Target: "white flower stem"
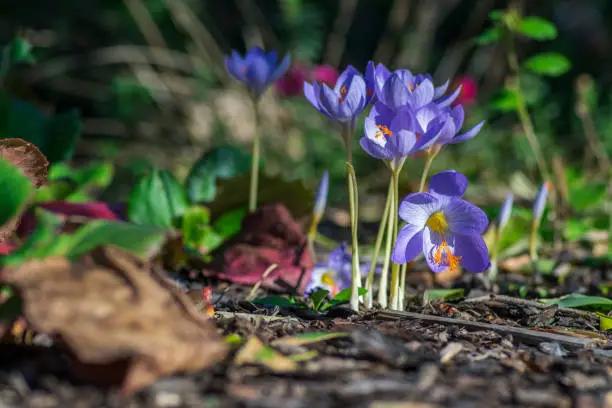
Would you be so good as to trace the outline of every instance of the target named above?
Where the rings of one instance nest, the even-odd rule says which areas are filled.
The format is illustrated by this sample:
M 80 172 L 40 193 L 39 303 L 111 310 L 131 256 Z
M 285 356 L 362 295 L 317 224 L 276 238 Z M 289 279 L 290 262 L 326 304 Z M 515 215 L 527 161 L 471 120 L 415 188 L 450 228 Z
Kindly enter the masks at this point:
M 373 305 L 373 285 L 375 270 L 378 263 L 378 258 L 383 238 L 392 203 L 393 195 L 392 184 L 390 181 L 389 185 L 388 192 L 382 217 L 380 223 L 375 244 L 370 267 L 366 281 L 366 288 L 368 292 L 365 295 L 365 304 L 367 308 L 371 308 Z
M 389 228 L 390 234 L 391 247 L 394 246 L 397 233 L 398 210 L 399 198 L 399 182 L 398 184 L 399 173 L 399 169 L 392 170 L 393 199 L 392 212 L 394 214 L 393 223 L 391 223 Z M 391 279 L 390 308 L 393 310 L 399 310 L 399 269 L 400 265 L 392 262 L 391 269 Z
M 254 212 L 257 207 L 258 181 L 259 165 L 261 152 L 260 139 L 260 108 L 258 99 L 253 98 L 253 102 L 255 114 L 255 134 L 253 139 L 252 158 L 252 163 L 249 198 L 249 211 Z
M 351 222 L 352 243 L 351 247 L 352 255 L 352 280 L 350 305 L 353 310 L 358 311 L 359 307 L 359 289 L 361 286 L 361 278 L 359 256 L 358 229 L 358 196 L 356 175 L 353 167 L 351 163 L 347 162 L 348 183 L 349 191 L 350 216 Z

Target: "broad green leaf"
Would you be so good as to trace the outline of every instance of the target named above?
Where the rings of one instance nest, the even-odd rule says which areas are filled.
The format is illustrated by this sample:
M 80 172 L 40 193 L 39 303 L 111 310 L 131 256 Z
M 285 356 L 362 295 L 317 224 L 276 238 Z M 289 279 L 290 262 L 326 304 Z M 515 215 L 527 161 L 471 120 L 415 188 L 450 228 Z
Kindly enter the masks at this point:
M 0 92 L 0 134 L 2 138 L 20 138 L 36 145 L 49 161 L 53 163 L 71 158 L 76 144 L 81 134 L 81 126 L 80 115 L 75 111 L 69 112 L 48 117 L 34 106 L 24 101 L 12 98 L 6 93 Z
M 518 32 L 530 38 L 541 41 L 548 40 L 552 40 L 556 38 L 558 34 L 557 28 L 551 21 L 535 16 L 529 16 L 522 19 L 518 26 Z
M 155 226 L 167 228 L 173 228 L 175 220 L 183 214 L 189 206 L 184 190 L 173 174 L 166 170 L 155 170 L 150 174 L 142 178 L 130 195 L 128 201 L 128 218 L 133 222 L 138 224 Z
M 599 310 L 605 312 L 612 310 L 612 299 L 602 297 L 579 294 L 573 294 L 566 297 L 559 299 L 542 300 L 543 303 L 551 305 L 558 305 L 559 307 L 563 307 L 581 309 Z
M 600 330 L 605 331 L 612 330 L 612 316 L 608 316 L 601 313 L 597 313 L 600 319 Z
M 328 290 L 322 289 L 318 289 L 309 296 L 309 297 L 312 302 L 313 306 L 313 310 L 318 311 L 325 300 L 330 293 Z
M 563 236 L 570 242 L 574 242 L 582 238 L 585 234 L 591 230 L 591 226 L 587 219 L 577 218 L 569 218 L 564 222 L 563 231 Z
M 49 171 L 48 182 L 36 191 L 36 202 L 53 201 L 67 201 L 72 202 L 87 201 L 92 193 L 96 190 L 106 188 L 112 181 L 114 174 L 114 168 L 111 162 L 93 163 L 81 168 L 74 168 L 66 163 L 63 162 L 52 164 Z
M 349 336 L 349 333 L 341 332 L 308 332 L 306 333 L 300 333 L 296 335 L 292 336 L 283 337 L 276 340 L 272 342 L 272 346 L 286 346 L 297 347 L 312 344 L 329 340 L 337 338 L 345 337 Z
M 536 74 L 555 77 L 560 76 L 568 72 L 571 68 L 571 62 L 562 54 L 554 52 L 547 53 L 544 53 L 533 56 L 524 61 L 523 66 L 530 71 Z
M 101 220 L 94 220 L 84 225 L 73 234 L 61 234 L 54 242 L 51 247 L 51 255 L 65 256 L 70 259 L 76 259 L 99 246 L 104 245 L 110 245 L 115 246 L 143 259 L 147 259 L 157 252 L 163 243 L 167 230 L 147 225 L 137 225 L 125 222 Z
M 444 300 L 448 301 L 452 301 L 459 300 L 465 297 L 465 293 L 463 288 L 459 288 L 455 289 L 434 289 L 428 290 L 424 293 L 429 301 Z
M 185 187 L 189 200 L 193 203 L 207 203 L 213 201 L 217 193 L 217 180 L 232 178 L 248 172 L 251 166 L 251 156 L 238 149 L 226 146 L 216 148 L 205 153 L 198 159 L 191 169 L 189 174 L 185 182 Z
M 212 225 L 213 229 L 218 235 L 224 239 L 227 239 L 233 236 L 240 231 L 242 225 L 242 221 L 248 213 L 248 209 L 249 208 L 245 207 L 234 210 L 229 211 L 223 214 L 216 218 Z
M 494 97 L 490 104 L 493 109 L 503 112 L 509 112 L 517 110 L 517 98 L 516 93 L 512 90 L 507 89 L 503 89 Z
M 280 296 L 267 296 L 267 297 L 255 299 L 251 302 L 255 304 L 266 305 L 275 305 L 281 307 L 292 307 L 296 306 L 294 302 L 287 298 Z
M 477 37 L 475 39 L 476 44 L 481 45 L 487 45 L 494 44 L 500 41 L 501 37 L 501 28 L 497 26 L 489 28 Z
M 306 186 L 302 180 L 287 181 L 280 176 L 270 176 L 260 171 L 259 180 L 258 203 L 259 207 L 266 204 L 277 203 L 284 204 L 294 217 L 296 218 L 311 215 L 314 204 L 314 190 Z M 245 174 L 229 180 L 221 180 L 218 184 L 218 193 L 216 199 L 208 205 L 214 217 L 227 212 L 244 208 L 248 204 L 248 200 L 250 181 L 250 174 Z
M 320 310 L 324 311 L 333 307 L 341 305 L 350 302 L 352 288 L 346 288 L 337 294 L 327 303 L 322 306 Z M 363 288 L 359 288 L 358 291 L 359 297 L 367 293 L 367 289 Z
M 200 206 L 192 206 L 187 209 L 182 218 L 182 227 L 183 239 L 185 244 L 196 248 L 200 246 L 206 235 L 206 228 L 210 226 L 210 212 L 206 207 Z
M 2 197 L 0 200 L 0 225 L 4 225 L 18 215 L 23 211 L 33 193 L 34 188 L 29 178 L 18 168 L 4 159 L 0 158 L 0 190 Z

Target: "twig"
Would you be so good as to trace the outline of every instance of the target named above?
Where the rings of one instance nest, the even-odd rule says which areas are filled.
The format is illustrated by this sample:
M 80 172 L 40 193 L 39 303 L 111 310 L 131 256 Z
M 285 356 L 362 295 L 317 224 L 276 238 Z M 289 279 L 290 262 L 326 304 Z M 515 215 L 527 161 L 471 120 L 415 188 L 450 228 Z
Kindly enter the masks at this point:
M 215 311 L 215 317 L 218 318 L 230 319 L 237 318 L 252 319 L 266 322 L 284 320 L 282 321 L 300 322 L 300 320 L 296 318 L 288 316 L 274 316 L 251 314 L 249 313 L 233 312 Z
M 591 316 L 591 313 L 575 309 L 564 307 L 557 307 L 553 305 L 549 305 L 532 300 L 512 297 L 504 295 L 496 295 L 493 294 L 472 298 L 463 299 L 462 303 L 485 303 L 489 301 L 495 301 L 531 307 L 544 310 L 554 308 L 557 310 L 568 313 L 583 316 Z
M 376 314 L 377 317 L 386 320 L 415 319 L 425 321 L 431 323 L 435 323 L 458 326 L 462 326 L 468 330 L 489 330 L 504 335 L 511 335 L 517 339 L 527 344 L 534 345 L 544 342 L 556 342 L 565 347 L 570 348 L 577 348 L 592 347 L 598 345 L 607 346 L 609 342 L 602 340 L 588 339 L 521 328 L 487 323 L 469 321 L 410 312 L 392 311 L 381 311 Z
M 272 264 L 266 269 L 262 275 L 261 279 L 257 281 L 251 290 L 246 298 L 247 302 L 253 300 L 257 291 L 271 272 L 278 268 L 278 264 Z

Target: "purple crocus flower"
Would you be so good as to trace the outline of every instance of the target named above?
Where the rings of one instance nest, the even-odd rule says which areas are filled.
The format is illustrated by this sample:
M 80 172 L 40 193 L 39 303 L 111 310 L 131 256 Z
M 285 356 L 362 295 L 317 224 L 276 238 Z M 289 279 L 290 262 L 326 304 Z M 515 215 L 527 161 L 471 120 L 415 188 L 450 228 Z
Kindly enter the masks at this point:
M 454 134 L 454 123 L 449 116 L 439 115 L 440 109 L 432 103 L 423 107 L 415 112 L 408 105 L 397 111 L 392 110 L 378 101 L 373 107 L 365 122 L 365 136 L 361 138 L 360 143 L 363 149 L 373 157 L 390 162 L 392 169 L 399 169 L 407 156 L 431 146 L 440 138 L 451 138 Z
M 236 79 L 246 84 L 252 94 L 257 98 L 273 83 L 279 79 L 287 70 L 290 64 L 290 56 L 287 54 L 279 64 L 277 53 L 274 51 L 267 53 L 260 47 L 252 47 L 243 58 L 237 51 L 232 51 L 232 55 L 225 58 L 227 71 Z
M 431 270 L 437 273 L 461 265 L 470 272 L 483 272 L 491 266 L 487 247 L 481 236 L 488 224 L 487 217 L 481 209 L 461 199 L 468 185 L 467 178 L 462 174 L 450 169 L 432 177 L 429 184 L 429 192 L 411 194 L 404 198 L 399 207 L 399 215 L 407 224 L 400 230 L 392 255 L 393 262 L 401 264 L 409 262 L 422 251 Z
M 535 223 L 539 225 L 544 212 L 546 206 L 549 189 L 552 187 L 552 182 L 548 181 L 543 183 L 538 193 L 535 201 L 533 207 L 533 216 Z
M 309 102 L 322 113 L 331 119 L 341 124 L 347 124 L 352 127 L 356 118 L 365 108 L 371 99 L 367 94 L 366 89 L 366 82 L 360 73 L 353 66 L 349 66 L 339 77 L 333 90 L 327 84 L 314 82 L 311 84 L 307 82 L 304 83 L 304 93 Z
M 461 129 L 463 125 L 465 116 L 463 106 L 458 105 L 453 108 L 447 108 L 441 109 L 439 114 L 450 116 L 454 122 L 455 132 L 451 135 L 447 135 L 438 139 L 437 144 L 441 145 L 461 143 L 471 139 L 478 134 L 484 125 L 485 121 L 484 120 L 479 123 L 467 131 L 459 134 L 457 134 Z
M 508 222 L 510 218 L 512 212 L 513 204 L 513 200 L 514 196 L 510 191 L 507 195 L 501 207 L 498 219 L 498 227 L 500 231 L 504 229 Z
M 329 174 L 327 170 L 326 170 L 323 175 L 318 186 L 315 198 L 315 203 L 313 213 L 315 217 L 322 218 L 326 206 L 329 188 Z
M 325 289 L 329 291 L 332 297 L 342 290 L 351 287 L 352 275 L 352 256 L 346 251 L 347 245 L 344 241 L 338 248 L 331 252 L 327 262 L 323 263 L 319 263 L 312 269 L 311 278 L 305 289 L 305 293 L 308 294 L 319 288 Z M 361 276 L 367 275 L 369 267 L 366 263 L 360 266 Z

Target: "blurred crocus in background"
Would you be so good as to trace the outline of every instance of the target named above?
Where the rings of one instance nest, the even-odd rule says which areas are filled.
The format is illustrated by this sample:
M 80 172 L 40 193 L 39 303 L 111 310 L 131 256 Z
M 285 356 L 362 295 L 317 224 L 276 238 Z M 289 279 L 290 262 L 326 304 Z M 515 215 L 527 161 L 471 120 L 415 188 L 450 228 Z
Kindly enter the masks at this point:
M 324 83 L 333 88 L 338 80 L 339 75 L 338 71 L 333 67 L 329 65 L 320 65 L 310 68 L 304 65 L 298 63 L 294 65 L 276 82 L 275 87 L 278 94 L 284 97 L 294 97 L 303 95 L 304 82 L 316 82 L 320 84 Z

